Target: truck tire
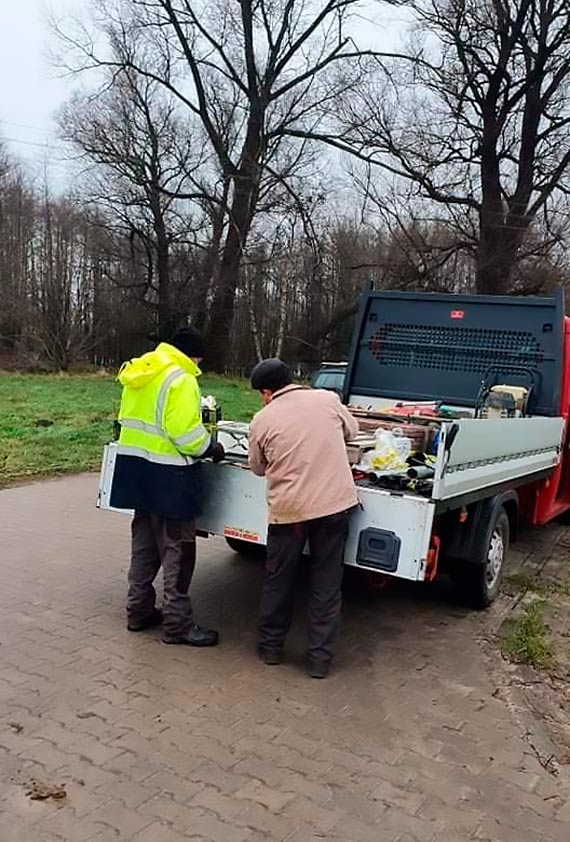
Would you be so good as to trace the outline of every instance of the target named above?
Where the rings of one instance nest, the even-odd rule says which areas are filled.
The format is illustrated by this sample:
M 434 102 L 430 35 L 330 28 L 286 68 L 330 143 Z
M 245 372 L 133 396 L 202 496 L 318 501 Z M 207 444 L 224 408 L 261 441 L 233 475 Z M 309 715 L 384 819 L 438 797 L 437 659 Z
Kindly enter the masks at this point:
M 265 546 L 239 539 L 227 537 L 225 539 L 229 547 L 235 552 L 244 558 L 257 559 L 263 558 L 265 553 Z
M 510 526 L 509 519 L 504 507 L 499 507 L 489 521 L 484 540 L 479 550 L 479 557 L 453 566 L 450 572 L 452 580 L 458 594 L 463 602 L 473 608 L 481 610 L 486 608 L 492 604 L 498 596 L 504 569 L 504 564 L 508 551 L 510 532 Z

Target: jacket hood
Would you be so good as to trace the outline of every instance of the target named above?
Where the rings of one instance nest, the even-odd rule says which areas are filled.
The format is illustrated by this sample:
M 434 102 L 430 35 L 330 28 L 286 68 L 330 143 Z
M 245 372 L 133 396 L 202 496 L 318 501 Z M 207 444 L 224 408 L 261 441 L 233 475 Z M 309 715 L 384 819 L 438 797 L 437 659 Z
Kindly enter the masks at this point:
M 156 349 L 141 356 L 124 363 L 121 368 L 117 377 L 122 386 L 137 389 L 142 388 L 169 367 L 178 366 L 187 373 L 196 377 L 200 376 L 201 371 L 194 361 L 173 346 L 166 343 L 160 343 Z

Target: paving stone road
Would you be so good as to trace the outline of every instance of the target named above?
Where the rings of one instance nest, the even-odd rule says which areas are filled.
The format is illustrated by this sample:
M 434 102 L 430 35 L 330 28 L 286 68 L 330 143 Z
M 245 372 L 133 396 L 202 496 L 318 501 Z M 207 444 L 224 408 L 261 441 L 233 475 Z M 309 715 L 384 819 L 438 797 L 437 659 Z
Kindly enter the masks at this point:
M 314 842 L 325 839 L 341 842 L 569 842 L 570 804 L 567 780 L 544 771 L 511 708 L 499 695 L 481 640 L 486 620 L 458 609 L 442 592 L 352 589 L 346 601 L 336 669 L 326 682 L 311 681 L 303 671 L 301 622 L 290 639 L 288 663 L 266 668 L 254 656 L 254 626 L 261 570 L 259 564 L 239 559 L 220 541 L 201 542 L 193 591 L 197 619 L 220 629 L 222 643 L 215 651 L 164 647 L 157 634 L 131 635 L 124 628 L 123 604 L 128 545 L 128 518 L 94 510 L 96 477 L 82 476 L 0 491 L 0 842 L 261 842 Z M 63 784 L 67 797 L 33 800 L 32 795 L 58 795 Z

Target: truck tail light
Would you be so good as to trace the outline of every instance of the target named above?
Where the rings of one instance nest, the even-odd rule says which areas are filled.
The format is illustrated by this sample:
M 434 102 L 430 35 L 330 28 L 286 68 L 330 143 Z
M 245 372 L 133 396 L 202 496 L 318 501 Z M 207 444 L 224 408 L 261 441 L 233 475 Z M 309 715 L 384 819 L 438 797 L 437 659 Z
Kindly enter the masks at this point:
M 437 536 L 433 535 L 431 539 L 431 544 L 428 552 L 427 559 L 425 581 L 430 582 L 434 580 L 437 574 L 439 557 L 441 545 L 441 539 Z

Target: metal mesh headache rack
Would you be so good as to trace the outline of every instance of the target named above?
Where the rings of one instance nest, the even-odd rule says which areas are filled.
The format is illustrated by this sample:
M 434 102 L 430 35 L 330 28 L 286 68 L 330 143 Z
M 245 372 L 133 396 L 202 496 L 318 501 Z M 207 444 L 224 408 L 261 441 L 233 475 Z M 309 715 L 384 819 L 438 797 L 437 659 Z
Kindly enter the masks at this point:
M 496 367 L 499 359 L 503 375 L 508 374 L 511 369 L 519 369 L 523 366 L 536 367 L 542 360 L 544 352 L 543 346 L 530 331 L 492 329 L 473 327 L 430 326 L 390 323 L 378 328 L 369 339 L 368 344 L 371 355 L 381 366 L 392 365 L 408 368 L 427 368 L 442 371 L 463 371 L 484 374 L 490 366 Z
M 518 298 L 495 296 L 470 296 L 414 294 L 388 291 L 373 291 L 363 298 L 344 389 L 344 397 L 347 404 L 357 395 L 365 406 L 367 397 L 420 402 L 435 398 L 450 406 L 475 408 L 483 383 L 492 369 L 494 377 L 487 387 L 502 383 L 529 388 L 528 415 L 555 416 L 559 414 L 564 316 L 563 296 Z

